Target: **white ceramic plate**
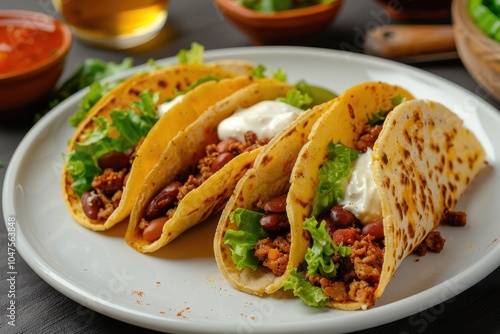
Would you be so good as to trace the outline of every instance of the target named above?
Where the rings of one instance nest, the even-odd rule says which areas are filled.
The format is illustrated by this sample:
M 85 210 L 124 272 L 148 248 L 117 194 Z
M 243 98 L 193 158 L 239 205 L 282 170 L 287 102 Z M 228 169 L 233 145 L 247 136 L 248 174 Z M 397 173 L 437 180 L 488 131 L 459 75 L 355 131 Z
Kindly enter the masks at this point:
M 35 272 L 64 295 L 93 310 L 132 324 L 166 332 L 243 332 L 262 333 L 343 332 L 363 329 L 393 321 L 431 307 L 460 293 L 486 276 L 500 265 L 500 242 L 496 242 L 500 235 L 498 192 L 500 185 L 499 164 L 500 144 L 500 114 L 491 106 L 464 89 L 429 73 L 396 63 L 375 58 L 328 50 L 294 47 L 251 47 L 206 52 L 206 59 L 230 58 L 245 59 L 263 64 L 272 71 L 282 67 L 288 74 L 290 83 L 301 79 L 340 92 L 353 85 L 366 81 L 382 81 L 401 85 L 411 91 L 416 97 L 432 99 L 443 103 L 459 114 L 480 139 L 487 151 L 488 159 L 493 171 L 482 174 L 459 203 L 459 208 L 469 213 L 467 227 L 440 227 L 447 242 L 441 254 L 429 254 L 419 259 L 410 255 L 399 269 L 375 307 L 366 311 L 344 311 L 309 308 L 299 300 L 263 299 L 236 291 L 223 279 L 213 258 L 212 243 L 217 217 L 191 230 L 157 253 L 149 255 L 139 254 L 123 241 L 125 226 L 119 226 L 106 233 L 98 233 L 85 229 L 71 219 L 63 201 L 60 186 L 62 155 L 73 130 L 68 123 L 68 117 L 74 113 L 84 92 L 79 92 L 62 103 L 33 127 L 16 150 L 7 172 L 3 192 L 3 210 L 6 222 L 14 216 L 17 223 L 17 245 L 19 253 Z M 176 57 L 158 63 L 176 62 Z M 119 77 L 130 75 L 131 70 Z

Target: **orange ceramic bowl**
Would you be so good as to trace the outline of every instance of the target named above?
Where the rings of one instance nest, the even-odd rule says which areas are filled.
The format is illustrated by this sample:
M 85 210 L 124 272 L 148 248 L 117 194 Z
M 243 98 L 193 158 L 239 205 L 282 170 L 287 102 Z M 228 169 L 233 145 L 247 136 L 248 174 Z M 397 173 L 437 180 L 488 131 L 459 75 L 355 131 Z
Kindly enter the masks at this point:
M 500 102 L 500 43 L 486 35 L 474 22 L 468 12 L 467 7 L 470 0 L 454 0 L 452 4 L 452 23 L 457 51 L 464 66 L 470 74 L 488 94 Z
M 266 44 L 281 44 L 294 43 L 307 44 L 307 39 L 327 29 L 338 14 L 342 4 L 343 0 L 338 0 L 330 4 L 320 4 L 303 8 L 266 13 L 253 10 L 246 7 L 233 0 L 215 0 L 215 3 L 226 18 L 233 24 L 251 38 L 253 44 L 259 45 Z
M 19 117 L 22 111 L 38 101 L 48 97 L 63 72 L 66 56 L 70 48 L 72 36 L 66 25 L 50 16 L 37 12 L 10 10 L 1 10 L 0 16 L 0 119 Z

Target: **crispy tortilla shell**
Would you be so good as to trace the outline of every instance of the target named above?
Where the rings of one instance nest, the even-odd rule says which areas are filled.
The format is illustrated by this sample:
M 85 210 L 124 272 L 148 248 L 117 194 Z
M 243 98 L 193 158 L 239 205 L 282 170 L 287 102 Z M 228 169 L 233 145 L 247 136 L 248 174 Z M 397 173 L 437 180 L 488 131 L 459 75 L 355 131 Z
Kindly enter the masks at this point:
M 288 270 L 281 276 L 277 276 L 263 267 L 258 267 L 255 271 L 247 267 L 239 270 L 231 259 L 231 247 L 223 242 L 225 233 L 228 229 L 238 230 L 238 226 L 230 221 L 230 214 L 238 208 L 255 209 L 259 203 L 263 203 L 269 199 L 286 193 L 290 185 L 289 181 L 290 175 L 300 150 L 305 143 L 313 125 L 324 112 L 338 101 L 334 99 L 316 106 L 300 115 L 297 119 L 278 135 L 273 138 L 260 153 L 255 162 L 254 167 L 250 169 L 238 183 L 232 195 L 224 209 L 219 220 L 214 240 L 214 252 L 218 267 L 226 279 L 237 289 L 249 293 L 261 296 L 275 292 L 280 289 L 282 282 L 288 278 Z M 291 247 L 293 252 L 299 252 L 308 245 L 309 240 L 301 235 L 296 235 L 292 240 Z M 301 257 L 296 257 L 288 262 L 287 269 L 293 268 L 299 265 Z M 287 205 L 287 212 L 292 208 Z
M 174 181 L 180 173 L 197 164 L 199 160 L 204 154 L 206 145 L 218 142 L 217 127 L 220 122 L 241 108 L 246 108 L 264 100 L 273 100 L 279 97 L 283 97 L 293 87 L 288 84 L 269 79 L 256 82 L 239 90 L 211 107 L 185 130 L 180 132 L 170 142 L 142 186 L 141 192 L 133 208 L 125 236 L 127 243 L 136 250 L 143 253 L 156 251 L 170 242 L 188 229 L 200 223 L 214 213 L 222 210 L 238 181 L 253 164 L 256 157 L 263 147 L 238 155 L 221 169 L 210 177 L 197 188 L 189 192 L 179 203 L 173 217 L 165 223 L 161 237 L 151 243 L 143 239 L 139 224 L 149 203 L 160 190 Z
M 110 112 L 115 109 L 124 109 L 130 107 L 130 103 L 139 99 L 139 94 L 146 90 L 159 94 L 159 103 L 175 96 L 176 91 L 182 91 L 198 79 L 207 75 L 212 75 L 222 80 L 218 82 L 207 82 L 188 92 L 183 100 L 162 117 L 158 121 L 145 139 L 132 166 L 128 184 L 124 189 L 119 205 L 107 220 L 91 220 L 85 214 L 82 208 L 80 198 L 72 189 L 72 181 L 67 170 L 67 164 L 63 165 L 62 185 L 65 201 L 74 219 L 84 227 L 97 231 L 107 230 L 128 217 L 144 180 L 169 140 L 173 138 L 179 131 L 184 129 L 215 102 L 252 83 L 252 79 L 246 75 L 237 77 L 232 73 L 213 66 L 186 64 L 168 67 L 157 71 L 138 74 L 126 80 L 116 87 L 96 103 L 84 120 L 80 123 L 68 145 L 68 152 L 73 151 L 75 142 L 84 141 L 87 134 L 97 126 L 92 117 L 100 116 L 110 120 Z

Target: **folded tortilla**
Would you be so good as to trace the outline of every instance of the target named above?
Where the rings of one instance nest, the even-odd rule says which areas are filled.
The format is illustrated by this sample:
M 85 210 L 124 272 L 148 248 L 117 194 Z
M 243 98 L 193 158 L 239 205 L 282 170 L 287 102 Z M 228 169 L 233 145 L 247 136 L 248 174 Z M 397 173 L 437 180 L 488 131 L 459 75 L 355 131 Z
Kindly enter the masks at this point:
M 65 201 L 70 212 L 75 220 L 84 227 L 96 231 L 106 230 L 121 222 L 129 216 L 136 198 L 139 194 L 140 188 L 150 170 L 167 144 L 179 131 L 183 130 L 196 119 L 212 105 L 236 91 L 254 82 L 250 76 L 238 76 L 234 73 L 224 70 L 225 66 L 240 72 L 248 71 L 250 64 L 243 64 L 239 70 L 238 65 L 231 61 L 227 66 L 223 60 L 215 66 L 192 64 L 175 65 L 151 72 L 140 73 L 126 80 L 113 89 L 96 103 L 85 118 L 79 125 L 68 145 L 68 153 L 74 150 L 75 142 L 85 142 L 88 138 L 88 134 L 98 126 L 95 117 L 102 117 L 109 120 L 111 111 L 117 109 L 121 110 L 129 108 L 134 101 L 138 101 L 140 93 L 148 90 L 152 93 L 159 95 L 157 105 L 170 98 L 174 98 L 178 92 L 182 92 L 193 83 L 202 77 L 211 76 L 220 80 L 206 82 L 189 91 L 181 102 L 176 104 L 164 115 L 155 124 L 144 139 L 134 159 L 127 182 L 118 205 L 107 219 L 90 219 L 83 211 L 80 197 L 72 187 L 73 182 L 67 169 L 67 163 L 63 166 L 62 187 Z
M 214 252 L 217 265 L 224 276 L 236 289 L 261 296 L 267 293 L 272 293 L 280 289 L 282 281 L 286 279 L 288 275 L 277 276 L 265 268 L 261 266 L 255 270 L 245 266 L 241 271 L 233 261 L 231 247 L 223 241 L 225 234 L 228 229 L 238 230 L 238 226 L 231 221 L 230 216 L 237 208 L 254 209 L 257 205 L 287 192 L 290 185 L 289 179 L 297 157 L 303 145 L 307 142 L 307 138 L 314 124 L 320 116 L 337 103 L 337 98 L 314 107 L 304 113 L 277 136 L 270 141 L 258 156 L 253 167 L 241 178 L 220 217 L 214 239 Z M 296 253 L 308 245 L 308 239 L 299 237 L 293 239 L 291 246 Z M 296 267 L 299 263 L 291 258 L 286 268 Z M 291 209 L 287 206 L 287 212 Z
M 465 127 L 461 119 L 443 105 L 431 100 L 408 100 L 393 109 L 386 118 L 379 136 L 374 145 L 372 155 L 372 173 L 380 196 L 385 244 L 383 251 L 383 263 L 378 284 L 375 285 L 374 300 L 380 298 L 394 273 L 405 258 L 440 224 L 446 213 L 452 211 L 463 192 L 485 164 L 485 152 L 474 134 Z M 342 95 L 340 102 L 320 119 L 311 134 L 309 142 L 304 146 L 293 170 L 288 198 L 293 209 L 289 217 L 293 236 L 298 237 L 306 232 L 303 227 L 304 221 L 312 215 L 312 206 L 319 180 L 319 171 L 328 155 L 327 147 L 329 143 L 341 143 L 353 149 L 362 128 L 381 103 L 385 105 L 398 88 L 381 84 L 367 83 L 348 90 Z M 325 305 L 334 308 L 348 310 L 365 309 L 374 305 L 356 300 L 338 302 L 331 299 Z M 307 250 L 304 248 L 292 255 L 303 261 Z
M 125 237 L 126 242 L 136 250 L 143 253 L 156 251 L 170 242 L 188 229 L 202 222 L 212 214 L 221 210 L 226 203 L 237 182 L 252 165 L 258 153 L 264 146 L 238 155 L 226 164 L 196 188 L 192 190 L 180 200 L 175 209 L 175 213 L 164 223 L 161 235 L 159 239 L 152 241 L 145 240 L 140 225 L 144 217 L 148 205 L 162 189 L 176 180 L 185 171 L 197 166 L 199 159 L 204 156 L 207 145 L 218 143 L 217 127 L 220 122 L 233 114 L 240 108 L 247 108 L 261 101 L 284 97 L 294 86 L 271 79 L 262 79 L 237 91 L 214 105 L 183 131 L 179 132 L 170 142 L 167 147 L 162 153 L 153 169 L 144 181 L 139 195 L 131 213 Z

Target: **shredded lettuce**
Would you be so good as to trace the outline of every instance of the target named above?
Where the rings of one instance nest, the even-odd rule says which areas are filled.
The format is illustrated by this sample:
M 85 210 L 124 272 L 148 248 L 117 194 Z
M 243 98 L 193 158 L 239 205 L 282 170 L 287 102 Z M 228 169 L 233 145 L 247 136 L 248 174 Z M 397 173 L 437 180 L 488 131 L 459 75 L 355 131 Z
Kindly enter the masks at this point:
M 312 98 L 309 94 L 305 93 L 304 93 L 298 89 L 293 89 L 289 91 L 288 91 L 286 96 L 282 98 L 278 98 L 275 100 L 280 101 L 286 103 L 295 107 L 301 109 L 305 110 L 309 108 L 308 106 L 312 104 L 314 102 Z
M 119 81 L 107 83 L 96 82 L 92 83 L 89 88 L 89 92 L 85 95 L 79 105 L 80 109 L 72 116 L 68 119 L 72 127 L 77 127 L 81 121 L 85 118 L 91 108 L 106 94 L 112 89 L 118 85 Z
M 286 82 L 287 80 L 287 74 L 283 69 L 279 68 L 278 70 L 274 71 L 269 71 L 269 75 L 267 72 L 267 68 L 263 65 L 259 64 L 251 71 L 250 76 L 251 76 L 255 78 L 266 78 L 270 77 L 279 81 Z
M 319 178 L 320 182 L 316 188 L 316 196 L 313 202 L 313 210 L 312 215 L 317 217 L 321 213 L 329 209 L 343 199 L 345 185 L 351 174 L 354 164 L 360 152 L 347 147 L 340 143 L 328 143 L 328 158 L 320 169 L 319 172 Z
M 72 74 L 51 97 L 47 107 L 42 113 L 35 115 L 35 122 L 39 120 L 42 116 L 71 95 L 95 82 L 125 70 L 132 68 L 133 64 L 133 58 L 129 57 L 125 57 L 120 63 L 112 62 L 105 62 L 101 60 L 93 58 L 86 59 Z M 78 123 L 82 120 L 92 105 L 86 103 L 98 102 L 95 97 L 96 91 L 88 93 L 93 95 L 84 104 L 80 106 L 81 109 L 76 113 L 80 114 L 70 121 L 71 125 L 76 127 Z
M 368 120 L 367 124 L 371 125 L 372 126 L 379 124 L 383 124 L 384 121 L 388 114 L 393 108 L 402 103 L 406 101 L 406 97 L 404 97 L 399 94 L 396 95 L 390 98 L 392 104 L 392 108 L 389 110 L 384 110 L 381 108 L 374 113 L 368 116 Z
M 338 265 L 332 261 L 332 256 L 339 254 L 344 257 L 350 256 L 351 251 L 350 247 L 341 245 L 335 245 L 333 241 L 326 231 L 326 222 L 322 221 L 319 225 L 316 219 L 312 217 L 303 222 L 303 227 L 311 234 L 312 246 L 308 248 L 305 257 L 305 261 L 307 265 L 307 273 L 312 276 L 320 275 L 323 277 L 331 279 L 335 278 Z M 308 306 L 319 307 L 324 307 L 328 300 L 321 288 L 313 285 L 306 277 L 306 271 L 299 271 L 295 268 L 289 271 L 290 277 L 282 283 L 284 290 L 293 290 L 294 295 L 300 297 Z
M 315 307 L 324 307 L 328 301 L 328 297 L 324 294 L 321 288 L 313 285 L 305 276 L 305 272 L 298 272 L 296 268 L 289 271 L 290 275 L 287 280 L 283 282 L 283 286 L 284 290 L 293 290 L 294 295 L 301 298 L 308 306 Z
M 157 120 L 157 115 L 154 107 L 158 99 L 158 94 L 153 95 L 148 90 L 140 94 L 140 100 L 132 103 L 129 109 L 121 110 L 115 109 L 110 112 L 111 122 L 102 117 L 96 117 L 93 119 L 96 124 L 95 129 L 89 134 L 84 142 L 79 143 L 75 143 L 75 149 L 65 156 L 70 177 L 73 182 L 72 187 L 77 194 L 80 195 L 91 188 L 91 184 L 94 177 L 103 173 L 97 162 L 100 156 L 112 151 L 123 152 L 137 144 L 142 138 L 146 136 Z M 117 137 L 109 137 L 109 131 L 112 126 L 120 135 Z
M 303 0 L 299 1 L 293 0 L 237 0 L 240 4 L 244 6 L 257 11 L 266 12 L 273 12 L 277 11 L 297 9 L 315 5 L 320 4 L 327 4 L 335 2 L 337 0 Z
M 180 64 L 187 64 L 185 63 L 194 64 L 203 64 L 204 46 L 198 43 L 194 42 L 191 45 L 191 49 L 187 50 L 188 49 L 182 49 L 178 52 L 177 57 Z
M 232 259 L 238 270 L 249 267 L 256 271 L 259 259 L 254 254 L 254 247 L 260 239 L 267 237 L 267 233 L 261 226 L 259 222 L 260 219 L 263 215 L 263 213 L 240 208 L 238 208 L 230 214 L 230 221 L 238 226 L 239 230 L 230 229 L 226 231 L 224 238 L 224 243 L 230 245 L 232 254 Z
M 345 258 L 351 254 L 350 246 L 336 245 L 326 231 L 326 222 L 323 220 L 319 225 L 316 218 L 312 217 L 305 220 L 303 224 L 304 229 L 310 233 L 312 241 L 312 245 L 307 250 L 305 257 L 305 261 L 307 265 L 307 273 L 311 276 L 319 275 L 326 278 L 335 279 L 338 264 L 333 262 L 332 257 L 336 255 L 340 255 Z M 310 283 L 306 276 L 306 272 L 299 271 L 295 268 L 290 271 L 290 277 L 282 283 L 285 290 L 293 290 L 294 295 L 300 297 L 308 306 L 319 307 L 324 307 L 328 299 L 324 294 L 321 288 L 317 287 Z
M 326 231 L 326 221 L 323 220 L 319 225 L 314 216 L 305 220 L 303 224 L 304 229 L 310 233 L 312 240 L 312 246 L 307 251 L 305 258 L 308 268 L 309 275 L 314 276 L 318 274 L 323 277 L 331 279 L 335 277 L 338 265 L 332 261 L 332 256 L 339 254 L 344 257 L 350 255 L 350 247 L 341 245 L 336 245 Z

